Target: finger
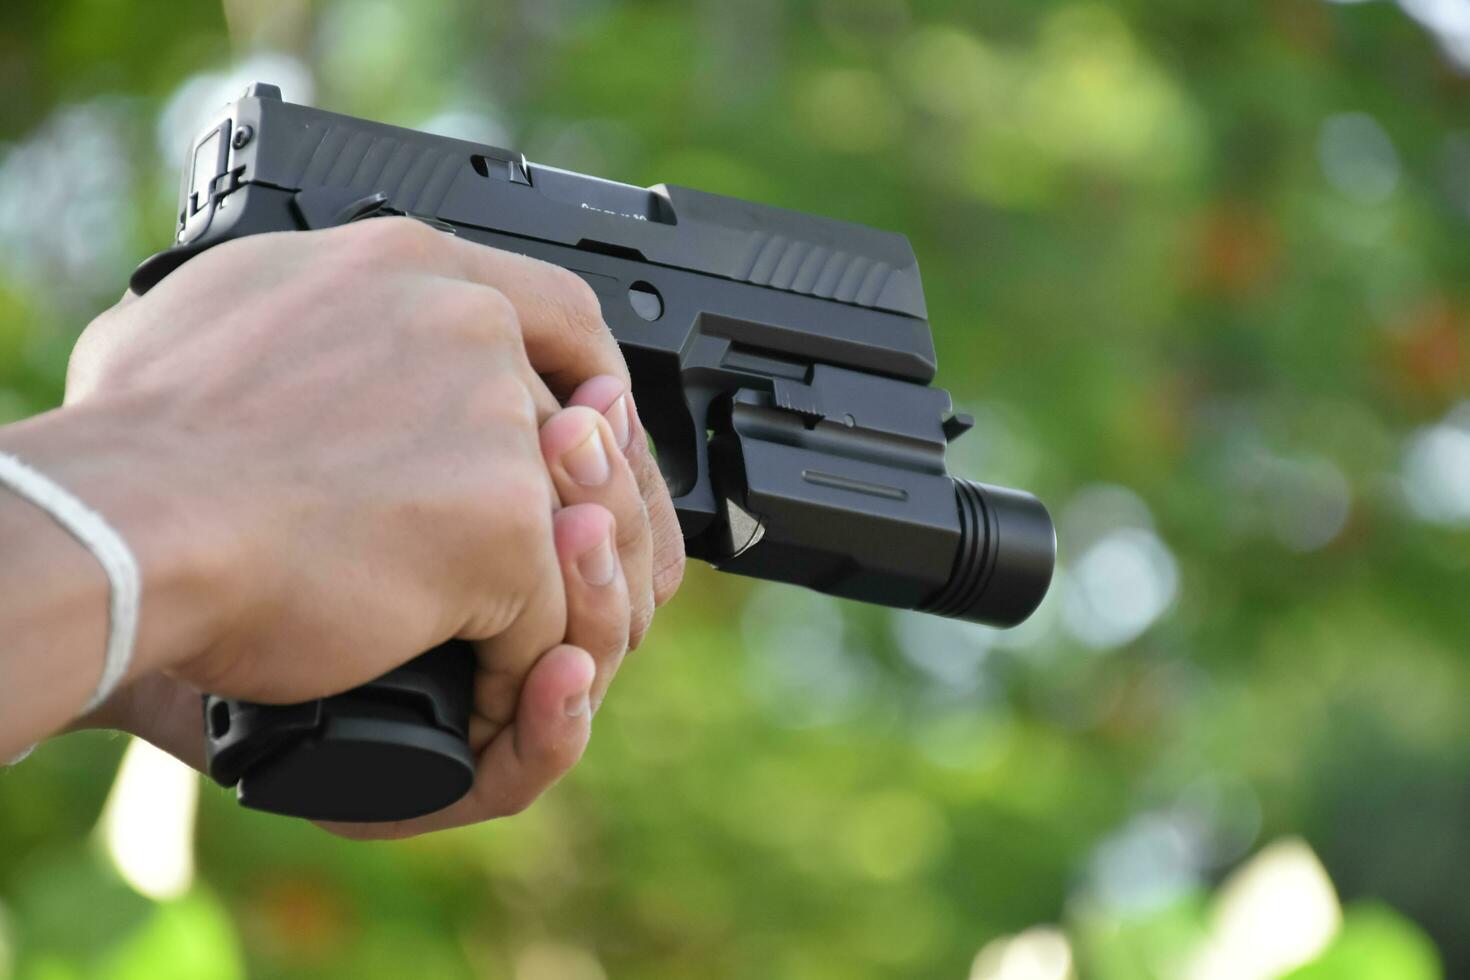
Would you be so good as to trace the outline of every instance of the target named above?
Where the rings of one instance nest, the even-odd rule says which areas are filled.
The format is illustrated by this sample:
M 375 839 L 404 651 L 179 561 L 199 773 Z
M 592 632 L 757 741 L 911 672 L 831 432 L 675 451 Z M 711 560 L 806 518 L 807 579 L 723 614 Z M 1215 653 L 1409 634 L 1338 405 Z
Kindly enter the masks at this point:
M 588 653 L 574 646 L 561 645 L 545 653 L 528 677 L 515 724 L 500 734 L 481 754 L 470 798 L 477 805 L 476 818 L 480 820 L 519 813 L 575 765 L 582 755 L 590 735 L 591 712 L 590 691 L 597 667 Z
M 567 507 L 555 514 L 555 541 L 566 589 L 567 609 L 567 642 L 589 652 L 596 665 L 596 677 L 591 689 L 592 710 L 595 714 L 628 647 L 630 626 L 630 607 L 627 588 L 615 544 L 616 526 L 612 513 L 600 505 L 583 503 Z
M 545 529 L 519 539 L 541 542 L 538 548 L 524 553 L 487 555 L 485 560 L 523 566 L 515 578 L 522 584 L 513 599 L 520 607 L 510 626 L 495 636 L 475 642 L 479 664 L 475 679 L 474 716 L 486 724 L 472 726 L 471 748 L 477 749 L 510 723 L 516 714 L 523 682 L 541 655 L 564 640 L 566 628 L 566 598 L 551 532 L 552 513 L 549 506 L 543 516 Z
M 600 303 L 588 283 L 575 273 L 551 263 L 448 235 L 412 218 L 385 217 L 307 233 L 351 244 L 345 262 L 366 263 L 370 270 L 381 270 L 385 260 L 395 269 L 408 268 L 488 286 L 504 294 L 518 310 L 530 361 L 558 396 L 567 396 L 580 383 L 599 374 L 611 374 L 627 381 L 628 373 L 623 357 L 602 316 Z M 254 247 L 290 247 L 278 242 Z M 200 257 L 212 262 L 213 248 Z M 269 239 L 271 235 L 257 235 L 246 240 Z
M 588 406 L 605 415 L 642 491 L 648 518 L 652 547 L 652 582 L 655 605 L 661 605 L 673 596 L 682 580 L 685 563 L 684 539 L 663 477 L 650 449 L 628 386 L 615 376 L 600 376 L 586 382 L 575 391 L 568 402 L 569 406 Z
M 590 689 L 597 669 L 590 655 L 579 648 L 562 644 L 544 654 L 526 679 L 521 708 L 513 725 L 505 728 L 479 753 L 474 783 L 467 795 L 445 809 L 413 820 L 364 824 L 324 822 L 320 825 L 339 835 L 355 839 L 391 839 L 480 822 L 521 812 L 572 768 L 581 757 L 591 733 Z
M 461 276 L 501 291 L 516 308 L 520 316 L 527 354 L 533 367 L 557 396 L 567 396 L 581 383 L 602 373 L 627 381 L 629 374 L 622 354 L 603 319 L 599 301 L 589 285 L 578 275 L 554 264 L 445 235 Z
M 555 265 L 457 238 L 409 217 L 387 217 L 304 233 L 352 243 L 337 250 L 372 273 L 382 273 L 385 260 L 394 269 L 412 268 L 439 278 L 488 288 L 515 310 L 526 349 L 537 374 L 555 378 L 560 371 L 574 376 L 583 365 L 605 364 L 608 370 L 626 375 L 626 365 L 601 317 L 600 306 L 585 280 Z M 549 412 L 560 406 L 554 398 L 541 398 L 541 379 L 530 385 L 539 407 Z M 271 235 L 249 236 L 248 241 L 271 239 Z M 280 248 L 290 247 L 288 243 L 275 243 Z
M 421 317 L 433 329 L 447 329 L 452 325 L 464 328 L 476 336 L 494 337 L 498 356 L 514 358 L 513 367 L 534 402 L 539 423 L 563 407 L 532 366 L 525 349 L 522 323 L 519 310 L 504 293 L 492 287 L 442 275 L 421 276 L 419 289 L 406 292 L 400 299 L 407 307 L 407 315 Z
M 565 409 L 547 421 L 540 430 L 541 449 L 557 495 L 564 506 L 582 503 L 598 504 L 610 511 L 617 525 L 617 548 L 628 589 L 631 613 L 629 644 L 635 648 L 651 624 L 654 608 L 652 581 L 652 545 L 645 505 L 628 464 L 617 449 L 608 421 L 592 409 L 582 406 Z

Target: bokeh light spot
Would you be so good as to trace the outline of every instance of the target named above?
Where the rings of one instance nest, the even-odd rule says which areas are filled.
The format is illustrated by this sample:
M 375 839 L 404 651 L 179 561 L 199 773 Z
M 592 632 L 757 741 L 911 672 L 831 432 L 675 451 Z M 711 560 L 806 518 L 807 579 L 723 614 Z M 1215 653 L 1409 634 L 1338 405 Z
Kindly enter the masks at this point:
M 1172 604 L 1178 591 L 1178 570 L 1173 556 L 1155 532 L 1140 528 L 1122 528 L 1104 536 L 1087 550 L 1069 570 L 1070 585 L 1063 607 L 1063 622 L 1070 633 L 1085 644 L 1098 649 L 1117 647 L 1132 641 L 1157 620 Z
M 1270 844 L 1225 881 L 1218 896 L 1212 933 L 1188 970 L 1188 980 L 1269 980 L 1311 961 L 1328 946 L 1341 924 L 1341 912 L 1335 891 L 1325 869 L 1307 844 L 1294 837 Z
M 1407 500 L 1415 515 L 1428 522 L 1452 526 L 1470 526 L 1470 402 L 1464 402 L 1440 424 L 1420 430 L 1409 439 L 1402 463 L 1402 477 Z
M 1400 172 L 1398 155 L 1389 136 L 1374 118 L 1364 113 L 1345 113 L 1330 116 L 1322 123 L 1318 140 L 1318 157 L 1324 174 L 1330 184 L 1345 196 L 1364 204 L 1375 204 L 1387 200 L 1398 187 Z
M 201 128 L 212 120 L 217 112 L 234 99 L 252 82 L 265 82 L 279 86 L 285 100 L 308 105 L 314 100 L 315 86 L 311 71 L 298 59 L 282 53 L 260 52 L 242 60 L 221 71 L 200 73 L 185 79 L 170 96 L 159 118 L 156 133 L 159 154 L 173 171 L 182 164 Z
M 98 294 L 115 294 L 119 288 L 115 270 L 128 261 L 128 202 L 123 191 L 133 180 L 128 158 L 115 152 L 127 127 L 121 104 L 105 100 L 58 109 L 29 139 L 0 156 L 0 266 L 19 279 L 47 283 L 48 296 L 74 301 Z
M 1014 936 L 999 938 L 986 945 L 974 959 L 969 980 L 1074 980 L 1075 976 L 1071 946 L 1064 933 L 1053 926 L 1036 926 Z
M 1089 881 L 1099 900 L 1115 913 L 1130 914 L 1151 911 L 1179 898 L 1199 883 L 1200 843 L 1187 824 L 1167 814 L 1146 813 L 1134 818 L 1098 846 L 1090 862 Z
M 199 788 L 199 775 L 174 757 L 140 739 L 132 739 L 124 756 L 98 826 L 107 854 L 123 879 L 139 893 L 160 901 L 176 898 L 188 891 L 194 878 L 194 824 Z
M 1334 540 L 1346 524 L 1351 508 L 1351 492 L 1346 476 L 1330 461 L 1318 455 L 1304 458 L 1275 460 L 1264 489 L 1264 498 L 1269 523 L 1276 537 L 1290 550 L 1301 552 L 1317 550 Z

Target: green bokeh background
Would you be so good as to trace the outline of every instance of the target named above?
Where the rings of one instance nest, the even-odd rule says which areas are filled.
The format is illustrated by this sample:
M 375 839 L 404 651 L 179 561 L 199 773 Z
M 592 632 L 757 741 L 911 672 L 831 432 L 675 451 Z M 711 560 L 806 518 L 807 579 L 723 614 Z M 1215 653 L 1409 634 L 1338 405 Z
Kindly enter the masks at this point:
M 1299 976 L 1390 980 L 1470 973 L 1470 467 L 1453 413 L 1470 393 L 1470 81 L 1429 30 L 1392 3 L 997 0 L 608 2 L 10 0 L 0 13 L 0 423 L 55 406 L 75 334 L 122 291 L 132 264 L 169 241 L 182 144 L 203 114 L 256 75 L 326 108 L 513 145 L 535 160 L 638 184 L 673 182 L 905 231 L 920 256 L 944 384 L 981 423 L 956 449 L 969 476 L 1035 490 L 1059 516 L 1063 578 L 1033 625 L 1015 637 L 849 605 L 696 569 L 617 680 L 582 767 L 526 815 L 398 844 L 348 844 L 298 822 L 247 812 L 207 785 L 197 821 L 198 880 L 186 898 L 158 905 L 128 890 L 90 841 L 125 739 L 100 733 L 63 737 L 0 776 L 0 978 L 168 977 L 787 978 L 965 977 L 987 941 L 1048 922 L 1067 932 L 1081 978 L 1168 978 L 1208 931 L 1219 880 L 1269 841 L 1299 835 L 1319 854 L 1347 910 L 1337 941 Z M 1427 476 L 1414 462 L 1432 434 L 1462 454 Z

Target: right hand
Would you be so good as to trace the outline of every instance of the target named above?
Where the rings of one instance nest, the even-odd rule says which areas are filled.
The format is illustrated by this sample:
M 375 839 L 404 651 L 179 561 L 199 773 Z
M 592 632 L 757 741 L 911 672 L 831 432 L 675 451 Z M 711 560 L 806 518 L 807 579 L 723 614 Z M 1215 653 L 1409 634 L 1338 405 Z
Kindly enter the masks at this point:
M 666 490 L 655 476 L 626 388 L 626 371 L 584 282 L 554 266 L 450 238 L 408 219 L 376 219 L 328 231 L 262 235 L 222 244 L 195 258 L 140 299 L 123 304 L 94 321 L 77 346 L 68 379 L 68 406 L 103 406 L 145 450 L 150 472 L 127 474 L 98 505 L 129 535 L 129 522 L 167 526 L 134 540 L 169 542 L 140 555 L 148 581 L 150 558 L 182 552 L 203 607 L 217 610 L 168 635 L 144 608 L 137 677 L 156 670 L 213 693 L 265 702 L 297 701 L 348 690 L 452 636 L 481 641 L 472 740 L 482 752 L 475 789 L 451 819 L 458 823 L 516 811 L 574 761 L 586 739 L 586 700 L 598 701 L 623 651 L 645 631 L 654 606 L 677 586 L 683 553 Z M 600 453 L 607 472 L 589 483 L 575 459 Z M 563 410 L 545 379 L 576 406 Z M 597 585 L 579 571 L 598 564 Z

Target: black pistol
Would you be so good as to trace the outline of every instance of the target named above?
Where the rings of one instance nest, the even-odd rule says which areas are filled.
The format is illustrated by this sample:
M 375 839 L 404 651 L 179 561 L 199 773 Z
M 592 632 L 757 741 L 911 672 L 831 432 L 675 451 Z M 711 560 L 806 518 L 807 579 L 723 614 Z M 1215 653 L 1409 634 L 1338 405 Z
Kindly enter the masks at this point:
M 828 594 L 999 626 L 1016 626 L 1033 612 L 1049 588 L 1056 538 L 1047 510 L 1031 495 L 949 476 L 945 448 L 972 425 L 933 381 L 937 364 L 916 261 L 903 235 L 675 186 L 636 187 L 530 163 L 520 153 L 372 122 L 284 102 L 277 87 L 256 83 L 199 135 L 185 165 L 174 245 L 138 266 L 131 287 L 141 294 L 192 256 L 215 244 L 255 233 L 316 229 L 383 215 L 410 215 L 461 238 L 556 263 L 589 282 L 631 371 L 634 396 L 671 492 L 689 555 L 730 572 L 806 586 Z M 473 661 L 468 645 L 452 640 L 363 687 L 313 702 L 283 707 L 205 696 L 209 773 L 249 807 L 316 819 L 363 821 L 407 819 L 443 808 L 470 789 L 475 765 L 466 742 Z

